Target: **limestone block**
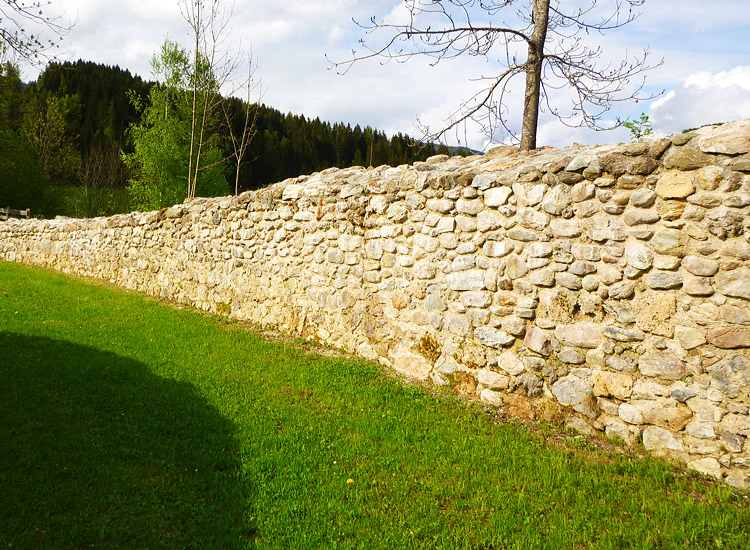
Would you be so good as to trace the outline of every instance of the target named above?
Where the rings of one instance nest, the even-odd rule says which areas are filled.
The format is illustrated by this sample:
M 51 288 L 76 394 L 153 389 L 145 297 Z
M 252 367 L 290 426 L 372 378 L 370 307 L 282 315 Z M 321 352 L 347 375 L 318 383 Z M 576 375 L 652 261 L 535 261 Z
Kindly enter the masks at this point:
M 593 396 L 614 397 L 621 400 L 628 399 L 632 393 L 633 380 L 630 376 L 623 374 L 603 371 L 596 374 L 593 392 Z
M 475 216 L 484 209 L 484 202 L 480 199 L 476 199 L 468 200 L 461 198 L 456 201 L 456 209 L 458 213 L 470 216 Z
M 684 349 L 689 350 L 700 346 L 706 343 L 706 335 L 705 330 L 696 328 L 677 325 L 674 332 L 675 337 Z
M 484 202 L 486 206 L 495 208 L 506 204 L 513 193 L 512 189 L 509 187 L 494 187 L 496 188 L 487 189 L 484 193 Z
M 544 230 L 550 224 L 550 217 L 546 213 L 530 208 L 523 208 L 518 211 L 517 218 L 518 223 L 524 227 L 535 230 L 540 231 Z
M 624 217 L 625 223 L 630 226 L 635 226 L 647 224 L 653 224 L 662 219 L 658 211 L 646 209 L 630 209 L 625 212 Z
M 481 290 L 485 290 L 486 286 L 484 280 L 484 272 L 481 270 L 477 270 L 470 270 L 447 274 L 446 278 L 446 282 L 451 290 L 460 291 Z
M 676 311 L 676 297 L 674 293 L 646 290 L 637 294 L 633 300 L 632 309 L 635 314 L 637 328 L 643 331 L 658 335 L 671 337 L 673 330 L 673 317 Z M 609 296 L 613 297 L 611 291 Z
M 741 298 L 746 300 L 750 300 L 750 269 L 744 267 L 742 268 L 719 272 L 715 278 L 716 290 L 726 296 Z
M 525 371 L 524 365 L 514 352 L 510 351 L 504 351 L 498 358 L 498 367 L 511 376 L 517 376 L 521 374 Z
M 392 361 L 394 369 L 408 376 L 420 379 L 425 380 L 432 369 L 432 363 L 429 362 L 421 355 L 400 344 L 397 346 L 392 355 Z
M 744 438 L 736 434 L 730 432 L 725 429 L 721 434 L 720 440 L 723 448 L 729 452 L 735 453 L 739 453 L 743 451 L 744 443 Z
M 708 331 L 707 339 L 710 344 L 723 349 L 728 349 L 745 348 L 750 347 L 750 327 L 719 327 Z
M 698 169 L 706 165 L 711 164 L 713 157 L 700 151 L 698 148 L 690 145 L 679 147 L 671 147 L 667 152 L 663 158 L 663 163 L 666 168 L 688 171 Z
M 649 451 L 655 454 L 660 455 L 672 452 L 680 452 L 684 451 L 684 447 L 681 438 L 662 428 L 655 426 L 649 426 L 643 430 L 643 443 L 645 448 Z
M 602 335 L 613 340 L 621 342 L 639 342 L 644 340 L 646 335 L 641 331 L 637 329 L 627 329 L 611 325 L 603 328 Z
M 503 394 L 489 389 L 485 389 L 480 392 L 480 401 L 488 404 L 492 406 L 499 407 L 503 405 Z
M 641 355 L 638 361 L 638 369 L 643 375 L 657 377 L 672 380 L 681 380 L 687 373 L 687 368 L 685 363 L 673 353 L 668 351 L 661 351 L 657 350 Z
M 478 327 L 475 331 L 475 337 L 484 345 L 494 348 L 500 348 L 509 345 L 515 341 L 514 337 L 508 334 L 503 331 L 494 329 L 490 327 Z
M 688 407 L 669 398 L 651 399 L 634 399 L 621 404 L 618 409 L 618 415 L 624 421 L 635 425 L 650 424 L 674 431 L 680 431 L 685 427 L 692 417 L 692 413 Z
M 657 197 L 656 193 L 652 190 L 644 188 L 635 190 L 630 196 L 629 199 L 630 204 L 636 207 L 641 208 L 647 208 L 651 207 L 654 203 Z
M 503 390 L 507 389 L 510 383 L 510 378 L 507 376 L 488 369 L 480 369 L 477 374 L 477 382 L 493 390 Z
M 684 199 L 691 195 L 695 192 L 695 176 L 692 172 L 670 171 L 665 173 L 660 177 L 655 190 L 656 194 L 663 199 Z
M 750 122 L 743 120 L 723 125 L 717 128 L 703 129 L 699 131 L 700 136 L 693 141 L 703 153 L 716 153 L 730 155 L 744 154 L 750 152 Z
M 696 459 L 688 462 L 687 466 L 705 475 L 711 476 L 718 479 L 722 479 L 722 473 L 721 466 L 716 458 L 706 457 L 704 458 Z
M 643 243 L 636 241 L 628 241 L 625 246 L 625 255 L 628 265 L 640 270 L 646 270 L 651 268 L 654 256 L 652 250 Z
M 550 287 L 554 286 L 555 282 L 555 272 L 550 269 L 541 269 L 532 272 L 528 279 L 531 283 L 537 286 L 546 287 Z
M 551 220 L 550 227 L 554 236 L 558 238 L 572 238 L 580 236 L 582 233 L 581 225 L 578 221 L 571 219 L 571 220 L 556 218 Z
M 635 293 L 635 283 L 632 281 L 623 281 L 612 285 L 609 289 L 609 298 L 616 300 L 622 300 L 629 299 L 633 297 Z
M 477 230 L 484 233 L 495 230 L 503 226 L 505 219 L 501 214 L 494 210 L 484 210 L 477 215 Z
M 564 405 L 571 406 L 577 405 L 586 401 L 592 394 L 592 388 L 587 384 L 581 380 L 573 376 L 567 376 L 560 379 L 553 384 L 551 388 L 551 392 L 560 403 Z
M 506 256 L 514 250 L 514 245 L 508 241 L 485 241 L 482 251 L 485 256 L 492 258 L 497 258 Z
M 563 345 L 586 348 L 596 348 L 600 343 L 602 336 L 602 329 L 600 325 L 596 323 L 582 322 L 577 324 L 559 326 L 555 329 L 554 334 L 555 338 Z
M 551 331 L 545 330 L 533 325 L 527 327 L 524 345 L 533 351 L 541 355 L 548 356 L 554 352 L 559 351 L 560 347 L 558 342 L 554 337 Z

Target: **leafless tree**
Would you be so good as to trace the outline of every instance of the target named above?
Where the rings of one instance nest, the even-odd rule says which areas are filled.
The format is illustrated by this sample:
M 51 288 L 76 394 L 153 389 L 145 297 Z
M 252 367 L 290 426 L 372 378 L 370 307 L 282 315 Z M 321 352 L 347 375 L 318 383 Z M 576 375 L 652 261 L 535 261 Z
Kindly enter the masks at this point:
M 61 16 L 50 16 L 45 10 L 51 5 L 51 1 L 0 0 L 0 51 L 4 50 L 9 54 L 17 58 L 33 64 L 38 64 L 48 60 L 52 57 L 51 52 L 60 47 L 60 42 L 70 31 L 75 23 L 66 23 Z M 45 37 L 41 35 L 46 31 L 52 32 L 52 37 Z
M 639 16 L 637 10 L 646 0 L 404 0 L 409 22 L 397 23 L 373 18 L 366 24 L 358 24 L 371 36 L 386 34 L 388 38 L 380 45 L 372 46 L 364 39 L 360 40 L 363 51 L 353 51 L 350 59 L 332 64 L 345 74 L 356 61 L 375 58 L 404 62 L 418 54 L 433 58 L 432 65 L 463 56 L 483 56 L 497 69 L 490 75 L 477 78 L 487 84 L 478 92 L 462 101 L 440 130 L 434 131 L 422 124 L 424 139 L 433 141 L 470 120 L 476 121 L 490 138 L 501 128 L 515 138 L 506 103 L 513 77 L 525 75 L 524 105 L 520 139 L 520 150 L 528 151 L 536 148 L 539 109 L 546 109 L 567 126 L 600 129 L 616 127 L 621 121 L 607 122 L 603 117 L 614 102 L 645 100 L 656 96 L 643 92 L 643 73 L 662 63 L 648 64 L 648 47 L 634 58 L 626 58 L 612 65 L 603 60 L 601 47 L 590 45 L 588 37 L 624 27 Z M 562 111 L 551 102 L 551 94 L 564 87 L 570 87 L 574 92 L 569 110 Z
M 254 69 L 251 55 L 248 60 L 248 72 L 245 87 L 246 95 L 244 103 L 236 101 L 232 102 L 230 98 L 222 103 L 224 116 L 228 131 L 232 148 L 231 153 L 235 167 L 234 195 L 239 193 L 239 185 L 240 171 L 244 163 L 244 157 L 247 149 L 255 135 L 258 115 L 258 106 L 263 91 L 258 84 L 258 99 L 254 102 L 252 96 L 255 88 L 254 79 Z M 234 124 L 234 118 L 231 106 L 239 103 L 244 115 L 242 127 L 236 132 Z
M 228 45 L 233 7 L 223 7 L 220 0 L 180 0 L 180 7 L 183 17 L 190 27 L 193 40 L 193 69 L 190 86 L 191 135 L 187 198 L 193 198 L 196 193 L 200 171 L 209 167 L 204 164 L 203 150 L 208 142 L 219 137 L 216 132 L 211 131 L 222 117 L 222 111 L 226 96 L 230 97 L 239 90 L 244 88 L 246 83 L 242 80 L 237 84 L 236 74 L 242 64 L 242 49 L 232 50 Z M 253 126 L 246 125 L 241 139 L 243 155 L 252 134 Z M 249 68 L 248 86 L 252 78 L 252 72 Z

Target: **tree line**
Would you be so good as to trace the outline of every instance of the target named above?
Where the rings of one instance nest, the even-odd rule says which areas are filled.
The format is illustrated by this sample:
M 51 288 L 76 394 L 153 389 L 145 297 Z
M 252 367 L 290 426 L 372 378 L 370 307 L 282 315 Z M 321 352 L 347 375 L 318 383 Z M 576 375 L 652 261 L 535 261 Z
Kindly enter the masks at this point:
M 0 68 L 0 202 L 15 207 L 31 208 L 33 212 L 49 216 L 60 214 L 86 216 L 110 214 L 139 206 L 132 198 L 131 186 L 137 166 L 128 166 L 127 159 L 134 154 L 137 130 L 160 85 L 132 74 L 126 69 L 80 60 L 73 62 L 50 62 L 36 81 L 29 84 L 22 82 L 17 68 L 8 62 Z M 242 128 L 248 109 L 253 113 L 254 131 L 240 168 L 229 162 L 217 162 L 219 183 L 210 189 L 213 193 L 226 194 L 233 192 L 235 180 L 239 191 L 258 188 L 283 179 L 332 167 L 411 163 L 435 154 L 457 152 L 435 144 L 415 144 L 411 138 L 399 133 L 391 137 L 371 127 L 323 121 L 299 114 L 283 113 L 269 106 L 232 97 L 228 101 L 228 122 L 217 126 L 217 152 L 222 159 L 228 158 L 231 147 L 230 127 Z

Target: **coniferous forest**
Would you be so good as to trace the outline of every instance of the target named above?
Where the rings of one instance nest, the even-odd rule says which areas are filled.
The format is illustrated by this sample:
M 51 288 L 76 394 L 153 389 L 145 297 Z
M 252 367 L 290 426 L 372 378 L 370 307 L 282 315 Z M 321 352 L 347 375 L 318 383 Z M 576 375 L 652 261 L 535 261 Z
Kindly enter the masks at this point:
M 150 106 L 164 85 L 145 81 L 127 70 L 80 60 L 76 62 L 50 63 L 34 83 L 22 83 L 16 66 L 7 63 L 0 68 L 0 207 L 30 208 L 35 216 L 65 215 L 79 217 L 107 215 L 148 206 L 161 207 L 163 202 L 141 203 L 134 199 L 132 183 L 140 162 L 131 160 L 139 134 L 136 130 Z M 414 145 L 410 137 L 400 134 L 391 137 L 373 128 L 308 118 L 300 114 L 284 113 L 263 104 L 249 104 L 239 99 L 229 98 L 226 123 L 216 125 L 217 139 L 213 144 L 221 161 L 214 176 L 220 183 L 209 188 L 208 194 L 226 194 L 259 188 L 283 179 L 322 170 L 331 167 L 397 165 L 414 162 L 438 153 L 449 153 L 447 147 L 430 144 Z M 237 163 L 231 162 L 231 127 L 242 129 L 249 108 L 254 122 L 250 140 L 237 176 Z

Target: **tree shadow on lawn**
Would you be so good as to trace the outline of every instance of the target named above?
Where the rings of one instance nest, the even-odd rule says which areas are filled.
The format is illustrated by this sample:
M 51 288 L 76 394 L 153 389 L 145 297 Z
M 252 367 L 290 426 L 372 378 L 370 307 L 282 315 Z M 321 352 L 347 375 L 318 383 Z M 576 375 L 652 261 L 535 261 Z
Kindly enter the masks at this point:
M 232 422 L 221 416 L 191 384 L 157 377 L 143 364 L 107 352 L 62 341 L 0 331 L 0 348 L 5 353 L 0 365 L 0 546 L 19 548 L 78 548 L 92 546 L 107 548 L 236 548 L 245 546 L 254 536 L 242 484 L 238 447 Z

